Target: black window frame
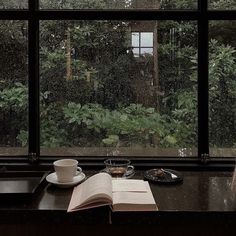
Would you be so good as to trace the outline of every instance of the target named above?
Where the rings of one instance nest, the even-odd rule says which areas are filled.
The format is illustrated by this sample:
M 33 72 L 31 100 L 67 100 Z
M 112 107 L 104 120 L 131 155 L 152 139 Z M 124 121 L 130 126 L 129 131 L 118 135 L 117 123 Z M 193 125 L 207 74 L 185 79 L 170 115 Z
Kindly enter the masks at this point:
M 208 81 L 208 60 L 209 42 L 208 37 L 210 20 L 236 20 L 236 10 L 214 10 L 208 9 L 208 1 L 204 0 L 198 0 L 198 8 L 194 10 L 190 9 L 180 10 L 137 9 L 97 10 L 82 10 L 78 9 L 74 10 L 51 10 L 39 9 L 39 0 L 28 0 L 28 9 L 11 10 L 5 9 L 0 9 L 0 20 L 24 20 L 28 21 L 28 49 L 29 101 L 29 132 L 28 155 L 14 158 L 10 157 L 1 157 L 0 161 L 5 160 L 6 162 L 13 161 L 20 161 L 24 160 L 32 162 L 36 162 L 40 158 L 40 160 L 49 161 L 60 157 L 56 156 L 40 157 L 40 115 L 39 109 L 40 105 L 39 98 L 40 91 L 39 78 L 39 24 L 40 20 L 148 20 L 188 20 L 197 21 L 198 29 L 198 159 L 189 157 L 179 159 L 179 157 L 152 158 L 142 157 L 136 158 L 134 157 L 130 159 L 139 163 L 140 167 L 145 166 L 150 166 L 156 163 L 176 166 L 180 166 L 188 167 L 193 165 L 202 166 L 207 163 L 207 169 L 209 165 L 216 166 L 233 166 L 235 162 L 233 158 L 216 157 L 209 159 L 209 104 Z M 106 158 L 92 157 L 74 157 L 89 165 L 94 162 L 99 163 Z

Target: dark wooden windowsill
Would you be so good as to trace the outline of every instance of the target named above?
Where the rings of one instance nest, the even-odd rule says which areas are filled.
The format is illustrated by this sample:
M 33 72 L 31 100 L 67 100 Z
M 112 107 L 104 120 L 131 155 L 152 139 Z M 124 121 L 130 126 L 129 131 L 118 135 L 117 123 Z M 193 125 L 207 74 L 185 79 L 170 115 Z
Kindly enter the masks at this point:
M 185 228 L 194 227 L 196 230 L 202 227 L 207 227 L 208 231 L 219 227 L 223 230 L 228 230 L 234 234 L 236 230 L 234 226 L 236 218 L 236 199 L 234 194 L 231 190 L 232 171 L 182 171 L 184 178 L 183 184 L 168 186 L 151 184 L 151 188 L 158 206 L 159 212 L 132 212 L 112 213 L 109 207 L 105 207 L 71 213 L 66 212 L 70 200 L 72 189 L 60 189 L 48 184 L 41 194 L 30 202 L 22 203 L 10 203 L 0 202 L 0 228 L 4 225 L 34 225 L 37 229 L 37 225 L 57 225 L 59 230 L 60 225 L 68 226 L 75 225 L 82 228 L 87 225 L 110 227 L 125 227 L 128 225 L 135 230 L 142 225 L 149 225 L 154 231 L 155 227 L 163 230 L 170 225 L 174 228 Z M 143 171 L 136 171 L 135 178 L 143 178 Z M 88 177 L 98 171 L 85 171 Z

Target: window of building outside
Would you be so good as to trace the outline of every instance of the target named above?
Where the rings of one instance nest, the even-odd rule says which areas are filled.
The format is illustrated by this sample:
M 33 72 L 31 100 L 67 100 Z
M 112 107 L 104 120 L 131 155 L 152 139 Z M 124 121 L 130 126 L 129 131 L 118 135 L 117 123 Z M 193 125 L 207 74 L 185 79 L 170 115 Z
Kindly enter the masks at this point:
M 132 50 L 134 54 L 135 57 L 145 56 L 145 54 L 148 54 L 153 55 L 153 32 L 132 32 Z
M 0 109 L 0 155 L 5 156 L 27 155 L 29 151 L 38 153 L 39 148 L 41 156 L 58 156 L 99 157 L 115 156 L 138 157 L 160 157 L 196 158 L 201 154 L 208 154 L 213 157 L 234 157 L 236 153 L 236 67 L 235 39 L 236 21 L 234 13 L 229 14 L 230 19 L 222 20 L 216 11 L 214 20 L 209 18 L 208 57 L 208 72 L 199 77 L 199 71 L 204 67 L 199 61 L 204 55 L 199 47 L 199 40 L 206 39 L 207 31 L 202 32 L 201 10 L 197 0 L 152 1 L 138 0 L 97 0 L 75 1 L 39 0 L 39 9 L 43 14 L 35 13 L 34 18 L 30 17 L 31 8 L 27 1 L 4 1 L 0 2 Z M 235 0 L 208 0 L 208 9 L 222 11 L 225 19 L 228 11 L 235 9 Z M 33 29 L 29 24 L 32 20 L 39 29 L 37 36 L 39 44 L 34 48 L 28 48 L 28 39 Z M 27 58 L 34 53 L 39 54 L 39 62 L 34 69 L 38 76 L 29 75 L 30 62 Z M 37 134 L 28 123 L 28 116 L 32 126 L 35 117 L 39 119 L 40 140 L 36 139 Z M 204 132 L 210 136 L 206 139 L 209 150 L 203 152 L 199 146 L 204 137 Z M 199 102 L 202 97 L 206 98 L 209 116 L 203 113 L 204 102 Z M 27 97 L 37 91 L 39 95 L 37 103 Z M 14 14 L 5 20 L 1 13 L 13 10 Z M 29 86 L 28 81 L 39 79 L 39 86 Z M 29 141 L 29 135 L 35 139 L 33 148 Z M 118 19 L 105 12 L 117 12 Z M 34 106 L 38 107 L 39 114 L 31 111 Z M 73 11 L 81 12 L 83 17 L 79 18 Z M 201 87 L 205 79 L 209 86 Z M 149 11 L 150 15 L 144 15 L 142 11 Z M 179 11 L 185 11 L 180 16 Z M 19 18 L 15 17 L 19 11 Z M 204 126 L 207 130 L 202 132 Z M 67 14 L 72 9 L 71 15 Z M 82 14 L 88 10 L 88 14 Z

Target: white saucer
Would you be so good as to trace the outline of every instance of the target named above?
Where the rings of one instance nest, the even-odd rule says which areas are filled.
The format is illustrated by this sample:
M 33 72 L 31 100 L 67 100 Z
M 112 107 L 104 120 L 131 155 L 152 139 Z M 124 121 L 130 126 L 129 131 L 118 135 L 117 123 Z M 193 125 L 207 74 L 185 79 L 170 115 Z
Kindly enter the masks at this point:
M 56 173 L 54 172 L 50 174 L 46 177 L 46 180 L 50 183 L 62 188 L 68 188 L 76 185 L 82 182 L 86 177 L 86 175 L 82 172 L 81 174 L 77 175 L 74 177 L 72 182 L 63 183 L 59 182 L 58 182 Z

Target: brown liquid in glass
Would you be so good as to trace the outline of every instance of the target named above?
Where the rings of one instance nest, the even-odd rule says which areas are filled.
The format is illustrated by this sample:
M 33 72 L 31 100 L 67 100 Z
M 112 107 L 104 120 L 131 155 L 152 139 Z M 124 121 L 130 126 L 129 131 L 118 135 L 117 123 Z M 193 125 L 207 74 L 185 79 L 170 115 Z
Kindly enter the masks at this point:
M 111 176 L 116 178 L 123 177 L 126 172 L 126 168 L 122 167 L 112 167 L 111 169 L 110 167 L 110 172 Z

